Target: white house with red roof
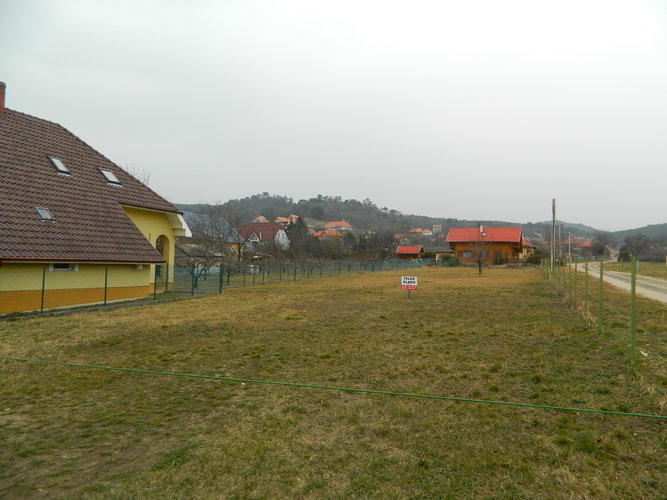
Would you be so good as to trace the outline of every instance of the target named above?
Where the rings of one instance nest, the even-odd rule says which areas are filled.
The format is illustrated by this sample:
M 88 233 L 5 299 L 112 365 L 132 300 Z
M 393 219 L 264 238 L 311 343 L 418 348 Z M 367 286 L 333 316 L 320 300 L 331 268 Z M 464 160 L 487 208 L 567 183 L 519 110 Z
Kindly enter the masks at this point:
M 243 238 L 252 246 L 256 248 L 261 245 L 266 245 L 275 244 L 277 247 L 285 249 L 289 247 L 290 241 L 284 229 L 279 223 L 273 222 L 254 222 L 243 225 L 239 229 L 239 235 Z
M 324 227 L 324 230 L 335 231 L 342 231 L 340 232 L 352 231 L 353 229 L 350 223 L 344 220 L 336 221 L 327 222 Z

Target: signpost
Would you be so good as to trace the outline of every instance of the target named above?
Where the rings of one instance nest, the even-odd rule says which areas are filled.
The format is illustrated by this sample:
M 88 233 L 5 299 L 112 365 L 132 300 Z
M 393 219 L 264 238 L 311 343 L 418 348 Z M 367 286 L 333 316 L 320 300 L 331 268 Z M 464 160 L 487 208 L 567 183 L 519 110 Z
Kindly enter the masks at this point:
M 401 281 L 401 287 L 403 290 L 407 290 L 407 295 L 410 299 L 412 289 L 413 290 L 418 290 L 418 281 L 417 277 L 411 276 L 402 276 Z

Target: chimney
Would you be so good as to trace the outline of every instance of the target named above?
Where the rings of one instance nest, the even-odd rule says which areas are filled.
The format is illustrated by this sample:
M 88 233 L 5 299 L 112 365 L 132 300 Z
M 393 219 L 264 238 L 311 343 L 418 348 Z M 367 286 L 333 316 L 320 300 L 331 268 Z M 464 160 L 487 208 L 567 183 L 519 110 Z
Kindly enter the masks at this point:
M 5 91 L 6 87 L 5 83 L 0 81 L 0 112 L 4 112 L 6 108 L 5 107 Z

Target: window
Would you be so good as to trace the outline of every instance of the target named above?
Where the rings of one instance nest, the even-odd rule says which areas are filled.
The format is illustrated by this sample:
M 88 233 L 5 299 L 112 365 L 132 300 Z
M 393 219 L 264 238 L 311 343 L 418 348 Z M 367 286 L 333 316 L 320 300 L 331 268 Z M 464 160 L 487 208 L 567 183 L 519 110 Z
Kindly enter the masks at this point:
M 100 171 L 104 176 L 110 185 L 111 184 L 120 186 L 122 184 L 121 183 L 114 173 L 108 170 L 99 168 Z
M 54 167 L 58 172 L 59 173 L 70 176 L 71 174 L 69 170 L 62 161 L 58 158 L 50 156 L 48 156 L 48 158 Z
M 48 208 L 46 208 L 36 207 L 36 210 L 41 220 L 50 221 L 55 221 L 55 218 Z
M 78 264 L 68 263 L 52 263 L 49 267 L 50 272 L 51 271 L 72 271 L 70 272 L 78 271 Z

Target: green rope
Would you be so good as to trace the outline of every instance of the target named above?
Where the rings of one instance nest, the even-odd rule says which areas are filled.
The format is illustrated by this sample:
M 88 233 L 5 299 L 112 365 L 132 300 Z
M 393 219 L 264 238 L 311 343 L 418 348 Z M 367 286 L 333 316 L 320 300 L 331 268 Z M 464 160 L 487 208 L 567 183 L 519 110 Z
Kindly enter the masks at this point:
M 371 394 L 452 401 L 457 402 L 478 403 L 519 407 L 602 414 L 621 416 L 650 418 L 663 419 L 667 420 L 667 416 L 581 408 L 564 407 L 545 405 L 465 398 L 444 396 L 386 391 L 367 389 L 360 389 L 322 385 L 250 379 L 183 373 L 104 366 L 20 358 L 0 356 L 1 360 L 25 362 L 74 367 L 121 371 L 126 372 L 208 379 L 233 382 L 250 383 L 306 388 L 332 390 Z

